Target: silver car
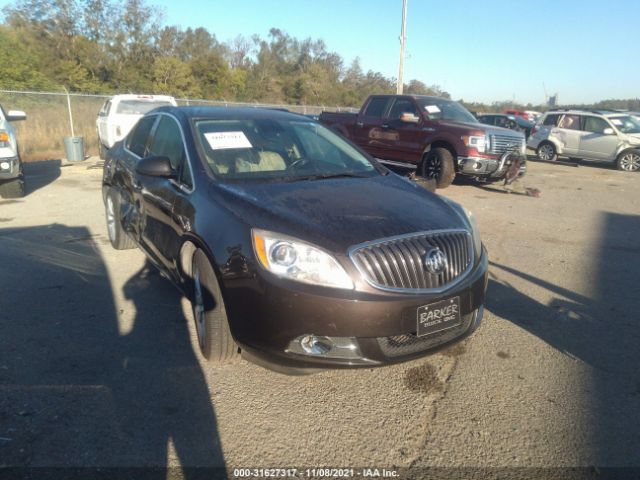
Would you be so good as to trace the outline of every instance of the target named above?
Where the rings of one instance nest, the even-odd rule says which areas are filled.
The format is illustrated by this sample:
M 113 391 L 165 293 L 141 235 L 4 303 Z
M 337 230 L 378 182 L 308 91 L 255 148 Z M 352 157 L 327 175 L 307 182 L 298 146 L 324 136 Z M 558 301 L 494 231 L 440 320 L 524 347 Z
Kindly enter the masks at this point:
M 628 113 L 597 111 L 567 110 L 546 112 L 533 129 L 527 143 L 527 147 L 536 151 L 538 158 L 545 161 L 554 161 L 560 156 L 581 159 L 589 161 L 600 161 L 614 163 L 618 169 L 626 171 L 640 171 L 640 119 Z

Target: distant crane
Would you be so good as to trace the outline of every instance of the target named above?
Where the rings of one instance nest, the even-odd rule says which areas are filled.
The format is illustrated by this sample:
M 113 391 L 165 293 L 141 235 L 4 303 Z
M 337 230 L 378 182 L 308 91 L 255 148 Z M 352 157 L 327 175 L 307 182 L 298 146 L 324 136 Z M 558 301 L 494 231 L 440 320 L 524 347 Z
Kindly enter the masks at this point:
M 558 104 L 558 93 L 556 92 L 553 96 L 549 96 L 547 92 L 545 83 L 543 81 L 543 86 L 545 97 L 545 102 L 547 106 L 552 107 L 556 107 Z

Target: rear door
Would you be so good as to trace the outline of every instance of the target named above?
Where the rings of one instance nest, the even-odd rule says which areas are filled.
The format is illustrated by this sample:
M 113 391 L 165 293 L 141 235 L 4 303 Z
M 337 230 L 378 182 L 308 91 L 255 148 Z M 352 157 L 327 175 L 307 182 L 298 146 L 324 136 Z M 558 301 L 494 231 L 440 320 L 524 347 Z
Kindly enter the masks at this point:
M 423 121 L 419 111 L 413 99 L 406 97 L 395 97 L 393 102 L 385 119 L 377 133 L 382 152 L 382 158 L 407 163 L 417 164 L 421 160 L 424 147 L 421 141 L 423 137 L 422 127 Z M 403 115 L 414 116 L 418 121 L 416 122 L 408 122 L 402 120 Z
M 385 146 L 380 140 L 382 126 L 392 100 L 391 96 L 372 96 L 367 104 L 357 117 L 354 129 L 354 138 L 355 142 L 370 154 L 376 157 L 382 157 L 385 152 Z
M 609 122 L 601 117 L 591 116 L 583 116 L 583 133 L 580 140 L 580 155 L 585 158 L 596 160 L 614 160 L 619 142 L 618 134 L 605 134 L 604 131 L 608 129 L 615 132 Z
M 581 125 L 583 116 L 575 114 L 565 114 L 560 120 L 557 127 L 552 132 L 555 138 L 560 142 L 563 147 L 563 153 L 571 156 L 576 155 L 577 157 L 580 147 L 580 141 L 583 133 Z

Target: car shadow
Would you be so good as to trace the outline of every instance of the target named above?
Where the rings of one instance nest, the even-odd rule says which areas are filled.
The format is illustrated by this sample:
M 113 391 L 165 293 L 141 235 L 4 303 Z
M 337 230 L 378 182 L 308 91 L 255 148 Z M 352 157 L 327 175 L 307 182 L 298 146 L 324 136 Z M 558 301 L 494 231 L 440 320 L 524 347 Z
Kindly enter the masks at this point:
M 599 242 L 595 251 L 585 250 L 585 263 L 590 263 L 588 296 L 511 267 L 492 262 L 492 273 L 487 292 L 487 309 L 531 333 L 559 351 L 590 366 L 591 382 L 586 389 L 589 425 L 594 446 L 594 465 L 613 466 L 640 466 L 640 438 L 635 427 L 640 419 L 640 347 L 640 331 L 638 323 L 640 304 L 636 290 L 640 279 L 640 248 L 636 240 L 640 237 L 640 216 L 604 213 L 601 221 Z M 505 273 L 551 293 L 553 297 L 547 304 L 539 302 L 505 280 Z
M 25 195 L 29 195 L 38 190 L 54 182 L 61 175 L 61 160 L 48 160 L 29 162 L 25 162 L 23 165 L 25 181 Z
M 127 300 L 116 305 L 108 273 L 93 237 L 86 228 L 53 224 L 36 227 L 0 230 L 0 291 L 5 292 L 0 303 L 0 465 L 34 478 L 69 478 L 79 469 L 82 478 L 142 478 L 164 479 L 179 471 L 181 478 L 225 478 L 226 474 L 215 414 L 205 377 L 192 346 L 187 324 L 180 306 L 181 295 L 149 265 L 144 266 L 126 282 L 122 292 Z

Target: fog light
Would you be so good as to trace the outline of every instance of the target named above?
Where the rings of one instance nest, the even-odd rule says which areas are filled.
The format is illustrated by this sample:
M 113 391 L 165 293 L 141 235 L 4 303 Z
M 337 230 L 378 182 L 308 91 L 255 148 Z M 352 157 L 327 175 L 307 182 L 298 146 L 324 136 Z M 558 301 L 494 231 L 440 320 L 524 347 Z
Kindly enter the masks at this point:
M 331 350 L 332 347 L 326 343 L 323 343 L 321 338 L 312 335 L 308 335 L 301 338 L 300 345 L 305 352 L 311 355 L 324 355 Z
M 307 334 L 299 337 L 291 341 L 286 351 L 288 353 L 294 353 L 304 355 L 327 358 L 346 359 L 356 359 L 366 361 L 362 356 L 357 340 L 352 337 L 337 337 L 319 336 L 311 334 Z
M 5 170 L 9 170 L 11 165 L 9 162 L 1 162 L 0 165 L 0 169 Z
M 480 170 L 482 167 L 482 163 L 478 162 L 475 162 L 473 168 L 476 170 Z

